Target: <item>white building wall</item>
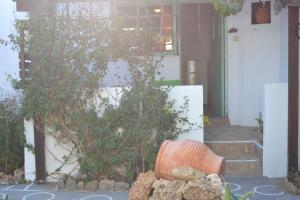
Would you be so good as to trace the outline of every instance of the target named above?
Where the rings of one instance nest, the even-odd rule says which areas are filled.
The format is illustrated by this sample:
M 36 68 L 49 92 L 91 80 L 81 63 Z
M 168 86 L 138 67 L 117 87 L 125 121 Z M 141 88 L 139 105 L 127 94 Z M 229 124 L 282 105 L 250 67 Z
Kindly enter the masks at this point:
M 164 78 L 167 80 L 179 80 L 181 79 L 180 64 L 180 59 L 179 55 L 168 55 L 167 57 L 166 55 L 162 61 L 163 66 L 165 66 L 160 69 L 161 73 L 161 75 L 156 77 L 159 78 Z
M 45 137 L 45 169 L 49 176 L 47 177 L 47 181 L 52 182 L 56 182 L 60 174 L 67 174 L 74 175 L 78 172 L 79 166 L 77 159 L 76 154 L 73 150 L 71 144 L 59 142 L 53 137 L 50 135 L 46 134 Z M 67 164 L 61 165 L 65 162 L 64 157 L 69 157 Z M 61 169 L 58 172 L 57 169 Z
M 179 135 L 178 140 L 184 140 L 188 139 L 195 140 L 201 142 L 205 141 L 204 140 L 203 131 L 203 98 L 203 86 L 197 85 L 193 85 L 195 86 L 176 86 L 172 88 L 169 95 L 170 99 L 174 99 L 175 101 L 174 106 L 175 110 L 180 110 L 180 107 L 185 103 L 184 98 L 185 96 L 189 100 L 188 105 L 188 110 L 186 114 L 187 119 L 188 118 L 189 122 L 196 124 L 201 127 L 194 128 L 188 132 Z
M 112 62 L 108 64 L 107 73 L 104 78 L 103 82 L 105 87 L 125 86 L 130 84 L 131 80 L 131 76 L 129 72 L 129 67 L 127 62 L 123 61 L 119 60 L 121 61 Z M 161 79 L 161 78 L 165 80 L 180 80 L 180 68 L 179 55 L 167 55 L 163 57 L 162 62 L 161 61 L 162 66 L 159 70 L 160 74 L 157 74 L 156 77 L 157 80 Z M 162 58 L 158 57 L 157 57 L 158 60 Z
M 228 94 L 228 113 L 231 124 L 236 125 L 253 126 L 257 126 L 255 119 L 263 109 L 263 87 L 265 83 L 276 82 L 286 79 L 287 69 L 287 11 L 283 10 L 279 15 L 275 15 L 272 7 L 271 24 L 251 25 L 251 2 L 256 2 L 258 1 L 246 0 L 242 12 L 236 15 L 227 18 L 228 25 L 227 29 L 235 28 L 239 29 L 237 33 L 228 33 L 227 43 L 228 41 L 228 86 L 227 90 Z
M 264 91 L 264 141 L 263 164 L 263 175 L 274 178 L 279 177 L 286 177 L 288 170 L 288 87 L 287 83 L 275 83 L 271 84 L 266 84 Z M 298 153 L 299 171 L 300 169 L 300 147 Z M 298 139 L 300 145 L 300 136 Z
M 228 30 L 233 27 L 238 28 L 238 33 L 232 34 L 228 34 L 228 86 L 227 90 L 228 94 L 228 114 L 232 124 L 255 126 L 258 124 L 254 120 L 262 110 L 262 90 L 264 83 L 272 82 L 287 81 L 287 65 L 288 53 L 287 48 L 288 34 L 287 9 L 283 9 L 279 15 L 275 15 L 272 8 L 272 23 L 263 25 L 251 25 L 251 0 L 246 0 L 244 6 L 243 11 L 237 15 L 228 17 L 227 19 L 228 25 Z M 0 56 L 2 59 L 0 66 L 0 87 L 11 90 L 9 83 L 6 79 L 8 74 L 18 77 L 18 59 L 17 52 L 13 52 L 9 47 L 0 46 Z M 15 2 L 9 0 L 0 1 L 0 6 L 4 12 L 0 12 L 1 20 L 0 39 L 7 39 L 8 34 L 12 33 L 14 30 L 13 24 L 15 17 L 23 18 L 27 15 L 24 13 L 15 13 Z M 160 76 L 170 80 L 180 80 L 180 64 L 178 55 L 167 55 L 163 62 L 165 66 L 162 70 L 162 75 Z M 110 8 L 110 1 L 105 0 L 105 8 Z M 107 81 L 111 78 L 107 76 Z M 248 97 L 250 97 L 250 106 Z M 109 13 L 106 9 L 105 13 Z
M 190 122 L 199 125 L 194 127 L 188 133 L 180 134 L 177 140 L 182 140 L 189 139 L 196 140 L 202 142 L 204 141 L 203 130 L 203 87 L 201 86 L 176 86 L 171 89 L 169 96 L 171 100 L 175 100 L 174 108 L 179 110 L 184 102 L 184 98 L 186 97 L 189 99 L 189 103 L 188 110 L 186 114 Z M 50 174 L 60 167 L 64 156 L 68 156 L 72 147 L 69 143 L 59 144 L 51 135 L 46 135 L 45 140 L 45 156 L 46 172 Z M 35 180 L 35 157 L 33 153 L 25 149 L 25 178 L 29 180 Z M 118 105 L 118 102 L 114 100 L 119 99 L 119 98 L 114 98 L 118 95 L 120 97 L 121 93 L 121 88 L 106 88 L 99 93 L 111 98 L 112 103 Z M 78 170 L 79 167 L 74 156 L 72 156 L 70 162 L 72 164 L 64 165 L 58 173 L 75 174 Z M 34 139 L 33 121 L 26 121 L 26 129 L 25 134 L 28 141 L 29 142 L 34 145 Z M 56 181 L 58 174 L 52 174 L 52 176 L 47 178 L 48 181 Z M 97 99 L 96 102 L 97 105 Z

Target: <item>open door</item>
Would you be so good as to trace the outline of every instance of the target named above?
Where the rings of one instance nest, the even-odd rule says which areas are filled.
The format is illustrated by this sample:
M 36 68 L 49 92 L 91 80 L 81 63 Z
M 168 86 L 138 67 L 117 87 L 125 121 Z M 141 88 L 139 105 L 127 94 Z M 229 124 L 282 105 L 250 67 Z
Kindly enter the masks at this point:
M 216 13 L 211 3 L 182 3 L 180 6 L 179 22 L 180 38 L 180 49 L 181 71 L 181 79 L 184 84 L 203 85 L 203 99 L 205 114 L 211 117 L 216 116 L 225 116 L 225 36 L 224 17 L 223 17 Z M 194 64 L 193 72 L 191 72 L 190 62 Z
M 215 115 L 221 116 L 225 116 L 225 31 L 224 33 L 225 28 L 224 17 L 216 13 L 215 14 L 213 20 L 213 50 L 212 57 L 213 55 L 212 63 L 213 73 L 215 77 L 214 76 L 214 81 L 213 88 L 210 95 L 211 110 L 214 114 Z

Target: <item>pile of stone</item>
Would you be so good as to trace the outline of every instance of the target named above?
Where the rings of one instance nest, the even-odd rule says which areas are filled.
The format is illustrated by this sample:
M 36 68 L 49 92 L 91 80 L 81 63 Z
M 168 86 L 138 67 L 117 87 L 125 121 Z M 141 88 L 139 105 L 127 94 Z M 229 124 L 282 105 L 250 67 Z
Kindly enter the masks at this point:
M 124 192 L 129 190 L 130 186 L 131 185 L 125 182 L 115 182 L 114 180 L 104 179 L 103 179 L 99 181 L 98 180 L 86 181 L 86 177 L 84 176 L 76 176 L 72 177 L 72 176 L 67 177 L 66 175 L 62 175 L 59 179 L 57 185 L 58 189 L 62 190 L 73 191 L 89 191 L 110 192 Z
M 14 174 L 13 175 L 9 174 L 5 174 L 4 172 L 0 172 L 0 185 L 7 184 L 17 184 L 23 181 L 24 179 L 24 170 L 22 168 L 14 170 Z
M 9 174 L 6 174 L 2 172 L 0 172 L 0 185 L 5 184 L 9 184 L 13 183 L 13 176 Z
M 24 180 L 24 170 L 25 169 L 22 168 L 14 170 L 14 172 L 13 179 L 14 183 L 19 184 L 17 183 L 22 183 Z
M 174 178 L 172 181 L 163 179 L 158 179 L 152 171 L 149 171 L 145 173 L 141 173 L 137 179 L 134 183 L 129 193 L 129 200 L 195 200 L 221 200 L 223 195 L 223 189 L 224 191 L 222 180 L 219 176 L 215 174 L 211 174 L 206 176 L 204 173 L 194 169 L 186 167 L 173 169 L 172 174 Z

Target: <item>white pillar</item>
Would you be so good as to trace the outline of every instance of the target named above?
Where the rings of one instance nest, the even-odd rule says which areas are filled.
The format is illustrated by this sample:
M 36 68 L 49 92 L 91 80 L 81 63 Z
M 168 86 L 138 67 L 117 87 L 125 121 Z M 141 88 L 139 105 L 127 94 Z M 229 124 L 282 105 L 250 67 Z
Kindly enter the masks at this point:
M 263 157 L 263 175 L 271 178 L 284 177 L 287 175 L 288 167 L 287 136 L 288 104 L 288 97 L 287 93 L 288 89 L 288 85 L 285 83 L 275 83 L 273 84 L 266 84 L 264 92 L 264 139 L 263 150 L 264 148 Z
M 34 181 L 36 178 L 36 171 L 35 158 L 35 154 L 30 150 L 28 150 L 25 146 L 24 151 L 24 163 L 25 179 L 27 180 Z M 24 119 L 25 135 L 27 144 L 29 144 L 33 146 L 34 148 L 34 123 L 33 119 L 27 120 Z

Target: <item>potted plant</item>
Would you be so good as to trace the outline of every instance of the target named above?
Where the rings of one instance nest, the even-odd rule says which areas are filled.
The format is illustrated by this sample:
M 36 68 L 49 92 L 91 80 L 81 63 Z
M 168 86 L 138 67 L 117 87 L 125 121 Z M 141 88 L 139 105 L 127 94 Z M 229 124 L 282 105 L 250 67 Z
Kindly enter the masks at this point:
M 292 171 L 289 171 L 288 175 L 285 179 L 285 182 L 288 189 L 291 193 L 298 195 L 300 195 L 300 171 L 294 170 L 290 170 Z

